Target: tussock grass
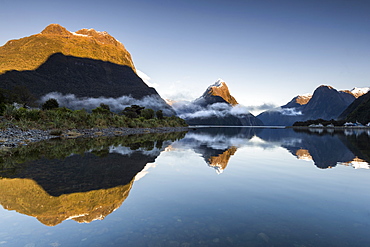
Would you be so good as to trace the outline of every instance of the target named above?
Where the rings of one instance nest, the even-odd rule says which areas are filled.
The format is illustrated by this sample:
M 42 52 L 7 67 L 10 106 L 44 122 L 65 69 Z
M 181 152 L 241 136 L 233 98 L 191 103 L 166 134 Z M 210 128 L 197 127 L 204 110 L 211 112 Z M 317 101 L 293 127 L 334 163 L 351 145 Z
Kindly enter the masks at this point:
M 81 129 L 118 127 L 139 128 L 168 127 L 182 127 L 187 126 L 186 122 L 182 119 L 174 116 L 170 117 L 163 117 L 162 119 L 154 118 L 148 119 L 143 117 L 135 118 L 130 118 L 124 115 L 113 113 L 109 111 L 97 111 L 90 113 L 84 110 L 71 110 L 64 107 L 50 110 L 43 110 L 19 108 L 17 109 L 11 105 L 6 105 L 6 107 L 3 114 L 8 123 L 11 123 L 16 125 L 23 130 L 32 129 L 52 130 L 69 129 Z M 0 128 L 6 128 L 4 121 L 0 124 Z

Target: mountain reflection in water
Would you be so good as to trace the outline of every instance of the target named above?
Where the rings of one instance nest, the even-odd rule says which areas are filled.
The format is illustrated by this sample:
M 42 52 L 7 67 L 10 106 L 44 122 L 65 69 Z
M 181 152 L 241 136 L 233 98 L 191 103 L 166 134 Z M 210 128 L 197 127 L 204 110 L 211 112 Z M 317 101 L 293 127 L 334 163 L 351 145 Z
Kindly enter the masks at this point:
M 185 133 L 167 133 L 165 134 L 156 134 L 110 138 L 59 140 L 53 140 L 11 150 L 9 154 L 2 157 L 2 168 L 0 172 L 0 203 L 5 209 L 14 210 L 20 213 L 35 217 L 44 224 L 50 226 L 56 225 L 67 219 L 72 219 L 78 222 L 90 222 L 97 219 L 102 219 L 119 207 L 127 197 L 129 193 L 135 178 L 144 168 L 149 163 L 154 162 L 157 156 L 173 141 L 183 137 Z
M 370 139 L 368 131 L 358 130 L 334 130 L 332 129 L 319 131 L 315 130 L 278 129 L 258 128 L 232 128 L 213 127 L 209 128 L 202 128 L 190 131 L 184 138 L 171 146 L 174 148 L 188 148 L 201 155 L 209 166 L 215 168 L 217 173 L 221 173 L 226 167 L 231 156 L 237 152 L 238 148 L 252 146 L 259 146 L 264 149 L 280 147 L 287 149 L 293 155 L 302 160 L 312 160 L 317 167 L 322 169 L 335 167 L 337 164 L 369 169 L 370 157 Z
M 14 210 L 20 213 L 34 217 L 44 224 L 50 226 L 56 225 L 67 219 L 72 219 L 78 222 L 90 222 L 97 219 L 103 219 L 119 207 L 127 198 L 135 180 L 143 177 L 147 172 L 145 168 L 147 164 L 153 163 L 163 150 L 170 151 L 176 149 L 189 149 L 202 156 L 206 164 L 215 169 L 217 173 L 221 173 L 226 169 L 229 162 L 240 148 L 259 147 L 265 149 L 284 148 L 299 159 L 312 161 L 320 169 L 335 167 L 338 164 L 360 168 L 369 168 L 370 156 L 370 140 L 368 132 L 358 132 L 328 131 L 316 132 L 288 129 L 242 128 L 200 128 L 184 133 L 149 134 L 144 135 L 109 138 L 58 140 L 37 143 L 11 150 L 1 156 L 0 183 L 0 203 L 6 210 Z

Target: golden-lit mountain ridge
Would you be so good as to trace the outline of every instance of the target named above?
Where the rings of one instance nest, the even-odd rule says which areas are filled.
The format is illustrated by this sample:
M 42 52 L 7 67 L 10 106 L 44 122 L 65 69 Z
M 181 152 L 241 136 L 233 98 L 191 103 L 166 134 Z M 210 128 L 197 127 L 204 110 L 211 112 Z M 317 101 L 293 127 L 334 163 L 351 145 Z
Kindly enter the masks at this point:
M 225 85 L 227 84 L 220 79 L 217 82 L 207 88 L 202 97 L 206 99 L 207 100 L 208 98 L 216 96 L 221 98 L 228 103 L 233 106 L 237 105 L 238 103 L 235 98 L 231 95 L 227 85 Z
M 70 32 L 65 28 L 57 24 L 49 24 L 41 33 L 15 40 L 8 41 L 5 45 L 0 47 L 0 74 L 10 70 L 16 70 L 20 71 L 27 70 L 34 70 L 46 61 L 52 54 L 59 53 L 75 57 L 88 58 L 110 62 L 121 65 L 126 65 L 130 67 L 135 71 L 135 68 L 130 54 L 120 42 L 106 32 L 100 32 L 93 29 L 84 29 L 74 32 Z

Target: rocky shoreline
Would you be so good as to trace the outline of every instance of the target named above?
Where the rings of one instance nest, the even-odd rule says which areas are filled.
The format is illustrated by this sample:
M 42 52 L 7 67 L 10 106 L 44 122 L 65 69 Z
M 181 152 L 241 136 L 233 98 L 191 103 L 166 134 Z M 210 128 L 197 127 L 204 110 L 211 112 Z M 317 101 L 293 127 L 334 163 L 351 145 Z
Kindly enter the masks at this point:
M 159 133 L 177 132 L 184 131 L 188 131 L 188 127 L 167 127 L 145 128 L 108 128 L 100 129 L 96 128 L 90 129 L 83 129 L 61 130 L 40 130 L 36 129 L 24 130 L 21 129 L 17 126 L 13 126 L 2 130 L 0 130 L 0 148 L 9 148 L 16 147 L 22 145 L 28 145 L 29 143 L 41 141 L 46 140 L 53 138 L 88 138 L 104 136 L 109 136 L 107 137 L 130 135 L 136 134 Z

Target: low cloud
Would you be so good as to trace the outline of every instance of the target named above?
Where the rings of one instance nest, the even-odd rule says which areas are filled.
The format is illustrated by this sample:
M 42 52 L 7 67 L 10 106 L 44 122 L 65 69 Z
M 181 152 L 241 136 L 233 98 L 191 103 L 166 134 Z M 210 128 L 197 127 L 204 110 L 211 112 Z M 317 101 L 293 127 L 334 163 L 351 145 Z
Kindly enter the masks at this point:
M 272 103 L 264 103 L 260 105 L 256 105 L 244 106 L 250 111 L 263 111 L 276 109 L 278 106 Z
M 150 82 L 151 79 L 148 75 L 141 71 L 137 69 L 136 68 L 137 75 L 150 87 L 155 87 L 155 88 L 159 86 L 157 83 L 154 83 Z
M 42 103 L 51 98 L 53 98 L 57 100 L 60 106 L 75 110 L 80 109 L 85 109 L 89 111 L 96 108 L 102 103 L 108 105 L 113 112 L 120 112 L 125 108 L 132 105 L 138 105 L 155 110 L 163 110 L 164 114 L 169 115 L 173 115 L 173 113 L 165 102 L 158 95 L 146 96 L 139 100 L 128 96 L 124 96 L 117 98 L 107 98 L 103 97 L 95 98 L 89 98 L 85 97 L 79 98 L 72 94 L 68 94 L 64 95 L 58 92 L 51 92 L 40 98 Z
M 298 116 L 303 115 L 302 111 L 296 110 L 296 108 L 282 108 L 278 111 L 280 111 L 282 115 L 291 116 Z
M 245 114 L 249 114 L 248 108 L 241 106 L 236 106 L 234 107 L 226 103 L 216 103 L 203 107 L 199 104 L 191 102 L 177 102 L 172 105 L 179 117 L 187 119 L 194 118 L 199 118 L 220 117 L 224 117 L 228 115 L 239 116 Z

